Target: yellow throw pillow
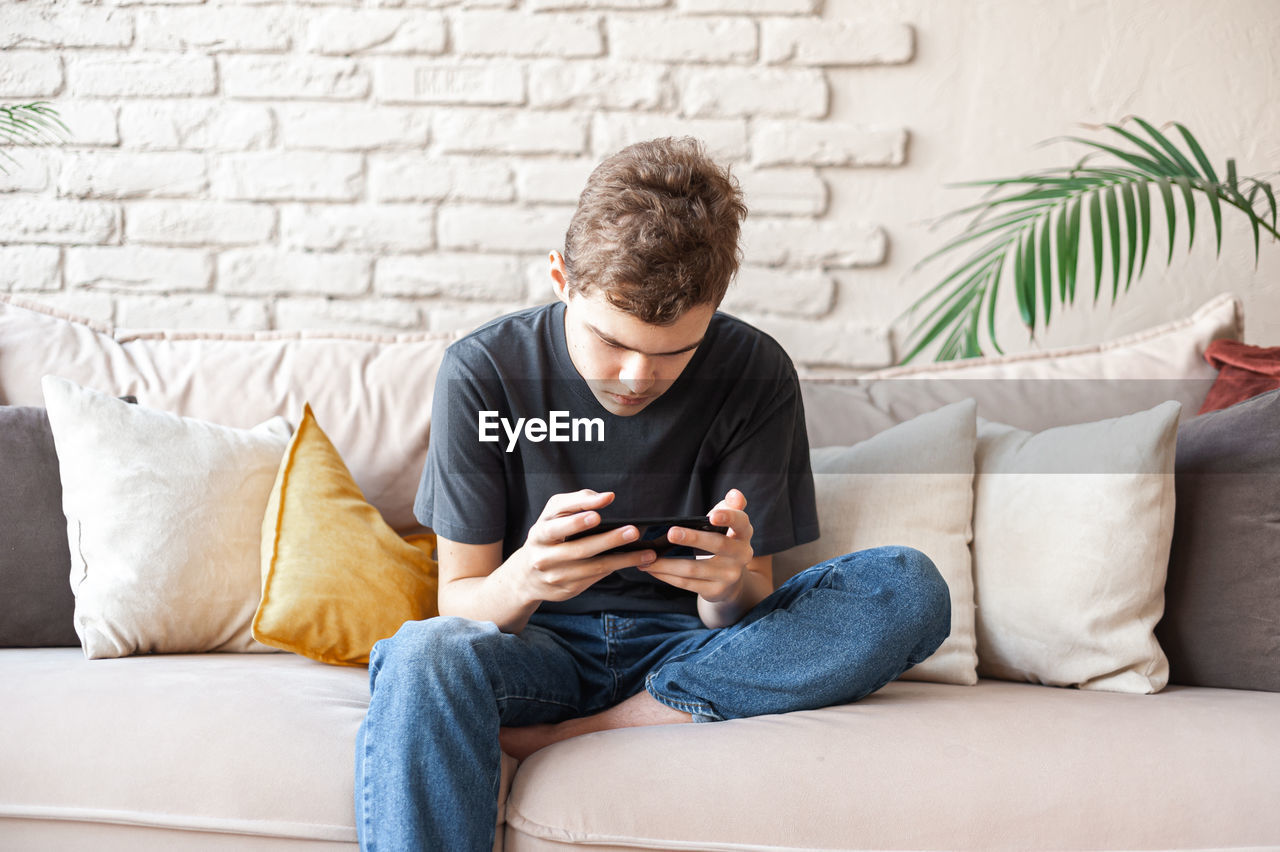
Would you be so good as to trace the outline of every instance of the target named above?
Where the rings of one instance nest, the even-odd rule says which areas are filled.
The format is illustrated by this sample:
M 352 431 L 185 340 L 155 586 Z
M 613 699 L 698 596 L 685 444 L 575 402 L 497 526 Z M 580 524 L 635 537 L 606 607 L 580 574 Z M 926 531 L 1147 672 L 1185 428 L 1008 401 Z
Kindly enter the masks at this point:
M 305 405 L 302 421 L 285 451 L 267 506 L 262 529 L 262 597 L 253 620 L 252 634 L 260 642 L 330 664 L 365 665 L 374 642 L 393 635 L 404 622 L 437 616 L 438 573 L 434 558 L 435 536 L 431 533 L 401 538 L 367 501 L 333 444 L 318 425 L 309 405 Z

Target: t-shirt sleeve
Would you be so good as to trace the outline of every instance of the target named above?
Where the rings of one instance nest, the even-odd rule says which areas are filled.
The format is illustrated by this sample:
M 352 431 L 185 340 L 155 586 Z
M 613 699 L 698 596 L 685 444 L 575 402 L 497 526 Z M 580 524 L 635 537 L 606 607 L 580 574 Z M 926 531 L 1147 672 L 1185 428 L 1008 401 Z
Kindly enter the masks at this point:
M 502 540 L 506 531 L 506 494 L 503 463 L 499 443 L 479 441 L 479 412 L 501 410 L 503 406 L 494 397 L 495 383 L 481 380 L 476 366 L 469 366 L 456 345 L 447 351 L 438 374 L 434 394 L 432 423 L 427 455 L 414 505 L 416 519 L 444 538 L 468 544 L 486 544 Z
M 712 479 L 711 492 L 717 504 L 731 487 L 739 489 L 747 499 L 746 511 L 753 526 L 752 546 L 756 556 L 771 555 L 817 539 L 819 535 L 818 519 L 803 404 L 797 375 L 791 362 L 783 354 L 770 388 L 756 397 L 756 406 L 728 447 Z

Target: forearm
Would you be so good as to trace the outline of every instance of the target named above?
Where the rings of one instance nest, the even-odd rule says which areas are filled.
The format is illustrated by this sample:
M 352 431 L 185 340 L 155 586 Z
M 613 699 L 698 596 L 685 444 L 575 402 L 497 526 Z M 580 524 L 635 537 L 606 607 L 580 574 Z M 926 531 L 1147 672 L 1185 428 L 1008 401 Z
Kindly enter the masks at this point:
M 773 591 L 772 579 L 768 574 L 755 571 L 746 571 L 735 595 L 722 601 L 714 602 L 708 601 L 699 596 L 697 600 L 698 614 L 705 625 L 710 628 L 726 627 L 735 623 Z
M 464 617 L 480 621 L 492 621 L 502 632 L 517 633 L 522 631 L 531 615 L 542 601 L 534 599 L 513 580 L 519 574 L 514 569 L 513 560 L 523 559 L 523 549 L 517 551 L 497 569 L 487 575 L 460 577 L 441 585 L 438 596 L 440 614 Z

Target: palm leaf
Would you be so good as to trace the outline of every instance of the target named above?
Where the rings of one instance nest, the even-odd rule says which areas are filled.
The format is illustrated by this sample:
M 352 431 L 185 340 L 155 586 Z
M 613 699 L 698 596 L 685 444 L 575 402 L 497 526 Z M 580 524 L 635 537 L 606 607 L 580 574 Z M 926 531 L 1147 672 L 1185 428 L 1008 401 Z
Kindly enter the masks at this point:
M 1102 253 L 1103 249 L 1102 212 L 1102 198 L 1100 192 L 1094 192 L 1090 198 L 1090 231 L 1092 239 L 1093 252 L 1094 288 L 1094 301 L 1096 301 L 1100 292 L 1102 277 Z
M 1045 326 L 1047 326 L 1050 318 L 1052 303 L 1052 287 L 1051 238 L 1052 214 L 1043 217 L 1039 246 L 1040 254 L 1040 277 Z
M 1069 244 L 1068 235 L 1068 227 L 1070 219 L 1070 212 L 1069 205 L 1064 205 L 1061 209 L 1057 218 L 1056 243 L 1056 257 L 1058 273 L 1058 288 L 1059 300 L 1065 305 L 1068 301 L 1068 275 L 1069 269 L 1066 257 L 1066 251 Z
M 1034 228 L 1028 228 L 1024 234 L 1024 238 L 1020 243 L 1020 261 L 1015 273 L 1015 287 L 1018 298 L 1018 304 L 1024 325 L 1034 331 L 1036 304 L 1036 297 L 1034 273 L 1034 263 L 1036 238 Z
M 1118 296 L 1119 284 L 1119 277 L 1122 251 L 1120 233 L 1120 217 L 1115 186 L 1109 186 L 1106 191 L 1106 205 L 1108 228 L 1108 234 L 1110 238 L 1109 256 L 1111 260 L 1113 283 L 1113 304 Z
M 0 144 L 42 145 L 60 142 L 62 133 L 70 134 L 70 130 L 59 117 L 56 109 L 47 102 L 6 106 L 0 106 Z M 18 161 L 5 151 L 0 150 L 0 155 L 16 165 Z M 8 170 L 0 163 L 0 171 L 8 175 Z
M 1168 253 L 1167 264 L 1171 264 L 1173 254 L 1176 229 L 1176 212 L 1172 190 L 1172 184 L 1170 180 L 1162 179 L 1157 182 L 1163 200 L 1168 228 Z
M 1083 199 L 1076 199 L 1074 203 L 1069 224 L 1067 229 L 1068 243 L 1066 254 L 1069 268 L 1068 277 L 1068 304 L 1074 304 L 1077 275 L 1082 211 L 1083 211 Z
M 1189 236 L 1188 241 L 1188 252 L 1193 247 L 1194 241 L 1196 217 L 1196 212 L 1194 196 L 1189 177 L 1182 175 L 1174 177 L 1174 182 L 1181 190 L 1186 204 Z
M 1174 126 L 1180 132 L 1201 168 L 1204 175 L 1210 182 L 1217 183 L 1218 179 L 1211 164 L 1200 145 L 1188 129 L 1180 123 L 1175 122 Z
M 1180 168 L 1176 162 L 1137 135 L 1116 124 L 1107 124 L 1106 127 L 1136 145 L 1161 165 L 1161 171 L 1165 174 L 1174 174 L 1179 172 Z
M 1195 168 L 1169 139 L 1144 120 L 1135 116 L 1135 120 L 1171 157 L 1178 164 L 1180 173 L 1198 175 Z
M 991 344 L 997 353 L 1003 354 L 1003 350 L 999 346 L 996 338 L 995 327 L 995 312 L 1001 275 L 1004 265 L 1004 256 L 1002 255 L 994 266 L 993 272 L 990 279 L 989 291 L 986 295 L 988 305 L 987 314 L 987 326 Z
M 961 230 L 915 265 L 913 271 L 964 250 L 964 260 L 911 305 L 903 316 L 926 313 L 906 338 L 915 344 L 903 361 L 910 361 L 933 345 L 935 359 L 966 357 L 983 353 L 979 333 L 985 324 L 986 343 L 999 353 L 995 319 L 1001 278 L 1008 271 L 1019 316 L 1033 337 L 1038 327 L 1048 327 L 1055 305 L 1074 304 L 1080 252 L 1092 255 L 1095 302 L 1107 274 L 1102 255 L 1109 257 L 1113 304 L 1145 271 L 1152 232 L 1157 227 L 1152 212 L 1151 188 L 1158 190 L 1164 209 L 1169 243 L 1166 264 L 1171 264 L 1178 220 L 1185 209 L 1189 251 L 1194 245 L 1197 193 L 1205 195 L 1213 221 L 1217 252 L 1221 252 L 1223 207 L 1236 207 L 1249 218 L 1258 262 L 1262 230 L 1279 240 L 1277 196 L 1270 183 L 1257 177 L 1238 177 L 1234 160 L 1228 160 L 1223 181 L 1193 134 L 1181 123 L 1172 123 L 1186 151 L 1171 137 L 1137 115 L 1096 128 L 1112 135 L 1106 140 L 1066 137 L 1088 150 L 1074 165 L 1010 177 L 964 182 L 956 186 L 984 189 L 982 199 L 943 216 L 938 223 L 965 217 Z M 978 319 L 985 309 L 985 323 Z
M 1137 251 L 1138 235 L 1138 218 L 1134 184 L 1126 183 L 1119 186 L 1122 201 L 1128 248 L 1127 255 L 1127 266 L 1124 290 L 1127 292 L 1132 281 Z
M 1138 204 L 1138 213 L 1141 248 L 1141 258 L 1139 264 L 1138 275 L 1140 278 L 1145 268 L 1148 252 L 1151 229 L 1151 211 L 1149 191 L 1149 182 L 1145 180 L 1139 180 L 1135 187 Z

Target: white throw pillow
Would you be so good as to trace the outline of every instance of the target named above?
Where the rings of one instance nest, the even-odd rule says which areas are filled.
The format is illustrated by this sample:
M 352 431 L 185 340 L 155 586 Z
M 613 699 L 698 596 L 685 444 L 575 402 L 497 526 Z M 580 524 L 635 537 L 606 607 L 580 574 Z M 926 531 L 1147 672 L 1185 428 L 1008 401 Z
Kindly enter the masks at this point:
M 975 403 L 969 399 L 917 417 L 853 446 L 819 449 L 811 452 L 821 536 L 818 540 L 775 556 L 774 578 L 780 583 L 802 569 L 850 552 L 878 546 L 901 545 L 917 548 L 932 559 L 949 586 L 952 610 L 952 633 L 935 653 L 906 672 L 902 678 L 968 685 L 977 682 L 973 588 L 970 551 L 976 421 Z
M 274 651 L 252 639 L 250 627 L 260 595 L 260 534 L 268 498 L 292 428 L 279 416 L 248 430 L 232 428 L 131 404 L 56 376 L 46 376 L 41 383 L 59 462 L 71 555 L 71 583 L 75 596 L 74 625 L 87 658 L 94 659 L 150 652 Z
M 1036 434 L 979 418 L 975 476 L 973 561 L 980 676 L 1110 691 L 1153 693 L 1167 684 L 1169 664 L 1152 631 L 1163 612 L 1163 591 L 1174 523 L 1174 463 L 1179 403 L 1170 400 L 1144 412 L 1092 423 L 1052 428 Z
M 52 372 L 85 386 L 136 397 L 141 405 L 244 429 L 276 416 L 294 417 L 308 401 L 366 497 L 401 535 L 421 530 L 411 510 L 426 456 L 435 380 L 446 347 L 460 335 L 423 332 L 393 334 L 305 331 L 222 332 L 185 330 L 129 332 L 79 318 L 6 294 L 0 294 L 0 405 L 41 405 L 40 377 Z
M 1218 371 L 1203 358 L 1206 347 L 1216 339 L 1240 339 L 1243 323 L 1241 302 L 1228 293 L 1209 301 L 1187 317 L 1101 344 L 938 363 L 918 364 L 875 371 L 850 379 L 805 378 L 802 387 L 811 446 L 848 445 L 917 415 L 962 399 L 976 399 L 981 417 L 1034 431 L 1109 418 L 1146 410 L 1166 400 L 1179 400 L 1190 415 L 1198 410 Z

